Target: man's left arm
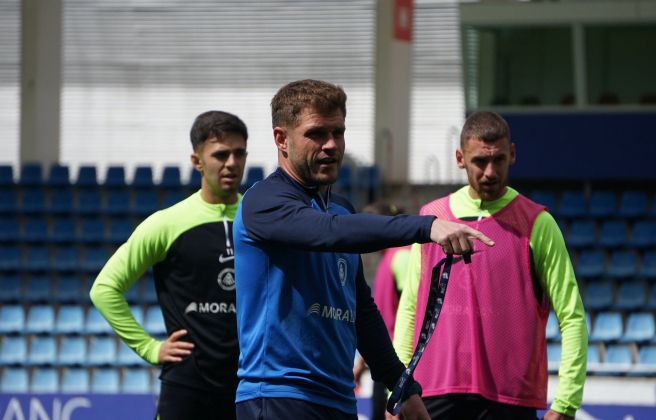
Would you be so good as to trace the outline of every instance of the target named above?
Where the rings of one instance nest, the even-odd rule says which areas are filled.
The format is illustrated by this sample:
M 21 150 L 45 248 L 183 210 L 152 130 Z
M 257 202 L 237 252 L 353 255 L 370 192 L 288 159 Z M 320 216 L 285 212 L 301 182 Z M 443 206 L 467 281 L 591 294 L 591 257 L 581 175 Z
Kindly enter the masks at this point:
M 559 371 L 559 383 L 551 410 L 567 416 L 574 416 L 577 409 L 581 406 L 584 382 L 586 377 L 586 365 L 588 341 L 585 313 L 572 265 L 562 234 L 554 218 L 546 210 L 538 215 L 531 234 L 530 245 L 533 252 L 535 269 L 548 296 L 559 323 L 562 339 L 562 353 Z

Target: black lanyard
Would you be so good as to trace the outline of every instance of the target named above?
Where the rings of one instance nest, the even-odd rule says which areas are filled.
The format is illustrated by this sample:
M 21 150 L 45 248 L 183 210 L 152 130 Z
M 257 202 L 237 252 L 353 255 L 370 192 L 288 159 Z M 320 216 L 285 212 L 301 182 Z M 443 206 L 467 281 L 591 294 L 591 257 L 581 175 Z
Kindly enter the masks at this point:
M 395 385 L 387 405 L 387 409 L 391 414 L 396 415 L 400 410 L 402 401 L 407 388 L 412 383 L 408 380 L 412 375 L 432 335 L 441 311 L 450 275 L 451 268 L 453 261 L 453 254 L 448 254 L 445 258 L 441 259 L 432 269 L 430 288 L 424 319 L 419 338 L 412 358 L 407 368 L 405 369 Z M 463 259 L 466 263 L 470 263 L 470 255 L 463 255 Z

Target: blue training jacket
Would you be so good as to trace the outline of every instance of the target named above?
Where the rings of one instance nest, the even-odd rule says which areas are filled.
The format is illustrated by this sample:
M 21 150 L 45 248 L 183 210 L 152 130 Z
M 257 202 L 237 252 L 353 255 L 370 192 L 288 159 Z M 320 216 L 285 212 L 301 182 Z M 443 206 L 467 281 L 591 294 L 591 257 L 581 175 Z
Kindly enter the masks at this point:
M 355 414 L 356 410 L 352 370 L 356 347 L 370 366 L 373 378 L 384 383 L 391 388 L 404 369 L 393 348 L 363 275 L 360 253 L 429 240 L 432 216 L 403 216 L 389 217 L 354 213 L 353 207 L 344 197 L 328 193 L 325 201 L 316 189 L 306 188 L 292 180 L 281 168 L 246 191 L 233 224 L 238 335 L 240 344 L 237 402 L 263 397 L 301 399 Z

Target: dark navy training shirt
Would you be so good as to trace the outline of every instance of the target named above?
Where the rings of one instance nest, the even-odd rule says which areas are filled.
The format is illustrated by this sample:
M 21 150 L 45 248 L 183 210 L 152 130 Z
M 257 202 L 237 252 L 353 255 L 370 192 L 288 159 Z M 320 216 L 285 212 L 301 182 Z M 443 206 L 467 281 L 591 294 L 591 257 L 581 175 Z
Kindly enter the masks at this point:
M 432 216 L 406 216 L 388 217 L 354 213 L 353 207 L 345 198 L 335 194 L 323 197 L 314 189 L 304 188 L 289 177 L 281 168 L 265 179 L 256 184 L 244 195 L 234 222 L 235 270 L 238 335 L 240 344 L 237 402 L 264 397 L 295 398 L 335 408 L 348 413 L 356 413 L 352 368 L 356 347 L 371 367 L 372 376 L 391 388 L 405 367 L 397 358 L 363 275 L 359 253 L 412 243 L 429 241 Z

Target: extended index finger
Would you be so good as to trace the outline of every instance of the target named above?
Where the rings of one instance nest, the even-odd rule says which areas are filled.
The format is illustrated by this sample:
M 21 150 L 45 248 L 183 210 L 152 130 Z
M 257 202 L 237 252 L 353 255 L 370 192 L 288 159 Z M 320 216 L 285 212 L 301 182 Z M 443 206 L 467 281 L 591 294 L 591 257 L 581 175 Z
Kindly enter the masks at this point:
M 486 245 L 489 246 L 494 246 L 495 242 L 491 239 L 481 232 L 471 228 L 469 228 L 470 230 L 470 236 L 480 241 Z

